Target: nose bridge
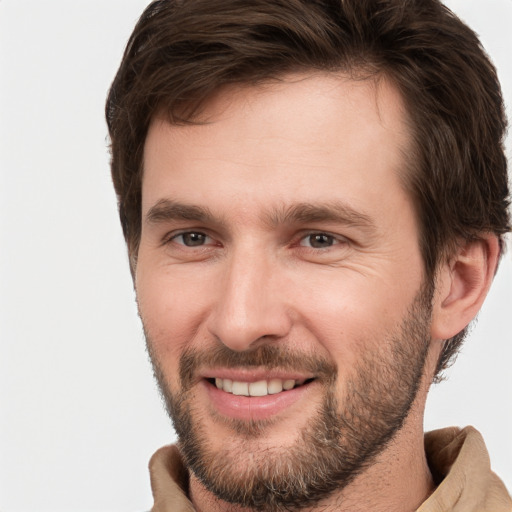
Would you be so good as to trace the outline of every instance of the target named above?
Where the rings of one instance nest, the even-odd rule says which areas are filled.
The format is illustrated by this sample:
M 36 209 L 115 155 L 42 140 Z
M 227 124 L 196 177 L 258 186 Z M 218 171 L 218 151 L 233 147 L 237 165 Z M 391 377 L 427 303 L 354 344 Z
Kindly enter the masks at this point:
M 233 350 L 242 351 L 253 348 L 262 338 L 275 339 L 283 336 L 287 333 L 290 326 L 286 306 L 277 290 L 278 284 L 276 278 L 279 272 L 277 259 L 269 252 L 253 243 L 248 243 L 234 249 L 227 258 L 219 290 L 217 302 L 214 307 L 210 330 L 221 342 Z

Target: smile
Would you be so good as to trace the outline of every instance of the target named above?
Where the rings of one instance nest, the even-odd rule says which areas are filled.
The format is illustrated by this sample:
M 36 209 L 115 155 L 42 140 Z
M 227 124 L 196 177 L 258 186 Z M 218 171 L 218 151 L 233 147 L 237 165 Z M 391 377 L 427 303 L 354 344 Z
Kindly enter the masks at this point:
M 255 382 L 246 382 L 233 380 L 229 379 L 215 378 L 214 382 L 217 389 L 239 396 L 255 397 L 259 397 L 276 394 L 293 389 L 304 384 L 312 379 L 305 380 L 303 379 L 299 380 L 289 379 L 286 380 L 280 379 L 260 380 Z
M 220 415 L 229 418 L 247 421 L 255 421 L 268 419 L 282 413 L 307 396 L 316 388 L 317 379 L 313 377 L 285 375 L 287 376 L 269 375 L 265 376 L 260 372 L 250 375 L 251 372 L 237 371 L 222 371 L 220 376 L 212 375 L 204 376 L 202 381 L 209 400 L 210 406 Z

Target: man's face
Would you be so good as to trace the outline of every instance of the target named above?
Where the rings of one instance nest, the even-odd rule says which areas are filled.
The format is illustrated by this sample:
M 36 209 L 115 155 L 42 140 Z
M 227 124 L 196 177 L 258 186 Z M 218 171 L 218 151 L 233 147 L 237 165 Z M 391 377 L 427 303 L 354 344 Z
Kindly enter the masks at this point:
M 153 120 L 145 145 L 143 191 L 143 224 L 136 274 L 138 304 L 158 380 L 172 415 L 185 458 L 205 487 L 226 500 L 249 506 L 295 506 L 313 502 L 350 482 L 384 446 L 401 426 L 415 398 L 428 347 L 431 291 L 425 287 L 414 209 L 400 182 L 409 139 L 400 95 L 386 82 L 354 81 L 342 76 L 321 74 L 309 76 L 294 75 L 277 84 L 223 90 L 209 102 L 199 124 L 173 127 L 163 117 Z M 298 498 L 299 488 L 309 488 Z

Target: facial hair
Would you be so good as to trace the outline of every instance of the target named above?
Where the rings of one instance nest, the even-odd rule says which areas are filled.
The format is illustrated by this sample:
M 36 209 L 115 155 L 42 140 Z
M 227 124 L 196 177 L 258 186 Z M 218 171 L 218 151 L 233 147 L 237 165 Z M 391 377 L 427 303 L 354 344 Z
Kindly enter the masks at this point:
M 427 357 L 430 337 L 432 291 L 422 287 L 399 326 L 378 344 L 371 344 L 373 350 L 362 354 L 354 375 L 344 386 L 345 394 L 340 402 L 336 394 L 337 368 L 333 362 L 314 355 L 293 352 L 278 344 L 262 344 L 253 351 L 235 352 L 220 343 L 208 351 L 185 350 L 180 359 L 180 391 L 169 390 L 162 368 L 152 350 L 151 340 L 146 336 L 156 378 L 178 437 L 179 447 L 185 463 L 207 490 L 226 502 L 255 510 L 273 512 L 308 508 L 342 490 L 369 467 L 401 428 L 417 395 Z M 207 425 L 200 420 L 205 414 L 194 406 L 194 385 L 199 367 L 215 368 L 219 366 L 292 370 L 313 374 L 324 389 L 322 404 L 316 415 L 311 417 L 293 445 L 284 449 L 279 446 L 248 452 L 247 440 L 255 442 L 272 426 L 272 420 L 260 421 L 226 420 L 238 441 L 225 449 L 213 449 L 208 440 Z

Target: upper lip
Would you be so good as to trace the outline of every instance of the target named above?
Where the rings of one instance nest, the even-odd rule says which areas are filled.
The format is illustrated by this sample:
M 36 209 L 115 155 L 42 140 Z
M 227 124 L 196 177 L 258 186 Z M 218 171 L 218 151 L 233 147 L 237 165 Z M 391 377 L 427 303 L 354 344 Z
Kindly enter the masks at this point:
M 246 382 L 253 382 L 276 379 L 285 380 L 293 380 L 302 381 L 314 378 L 314 375 L 307 373 L 295 372 L 287 370 L 283 370 L 275 369 L 271 370 L 252 368 L 254 369 L 244 368 L 216 368 L 204 370 L 200 373 L 200 377 L 207 379 L 213 379 L 217 378 L 224 379 L 229 379 L 233 381 Z

